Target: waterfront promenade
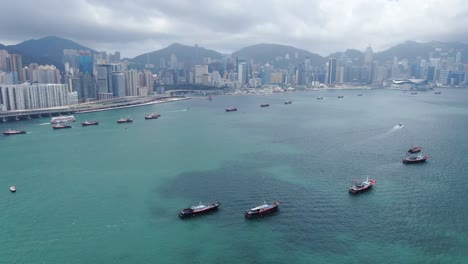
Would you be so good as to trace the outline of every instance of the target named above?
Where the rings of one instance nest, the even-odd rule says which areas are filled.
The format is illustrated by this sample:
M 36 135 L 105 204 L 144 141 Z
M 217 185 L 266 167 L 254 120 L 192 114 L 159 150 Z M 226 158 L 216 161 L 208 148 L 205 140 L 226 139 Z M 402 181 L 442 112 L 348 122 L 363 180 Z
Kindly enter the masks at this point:
M 25 119 L 40 118 L 46 116 L 56 116 L 70 114 L 74 114 L 112 110 L 115 109 L 133 107 L 142 106 L 152 104 L 164 103 L 182 100 L 190 99 L 189 97 L 179 96 L 156 96 L 134 97 L 125 97 L 114 99 L 79 104 L 75 105 L 58 107 L 38 109 L 7 111 L 0 111 L 0 121 L 3 122 L 24 120 Z

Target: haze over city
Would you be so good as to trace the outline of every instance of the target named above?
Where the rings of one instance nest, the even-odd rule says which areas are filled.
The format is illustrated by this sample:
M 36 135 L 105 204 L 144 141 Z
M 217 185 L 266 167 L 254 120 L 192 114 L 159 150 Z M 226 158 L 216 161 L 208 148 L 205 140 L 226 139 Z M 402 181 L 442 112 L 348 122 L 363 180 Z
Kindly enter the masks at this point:
M 230 53 L 244 46 L 260 43 L 274 43 L 290 45 L 317 53 L 323 56 L 350 48 L 362 50 L 370 43 L 376 52 L 408 40 L 421 41 L 466 41 L 468 5 L 465 1 L 458 0 L 442 1 L 420 1 L 416 0 L 398 1 L 379 0 L 375 1 L 358 0 L 346 1 L 327 0 L 305 1 L 214 1 L 210 0 L 196 1 L 180 0 L 176 1 L 162 0 L 157 2 L 144 0 L 121 1 L 99 0 L 45 0 L 43 1 L 7 1 L 2 4 L 2 15 L 0 19 L 0 43 L 5 45 L 18 43 L 28 39 L 52 35 L 68 38 L 98 50 L 114 51 L 119 50 L 123 57 L 132 57 L 147 52 L 163 48 L 175 42 L 191 45 L 196 44 L 225 53 Z M 22 14 L 27 15 L 19 23 L 16 18 Z

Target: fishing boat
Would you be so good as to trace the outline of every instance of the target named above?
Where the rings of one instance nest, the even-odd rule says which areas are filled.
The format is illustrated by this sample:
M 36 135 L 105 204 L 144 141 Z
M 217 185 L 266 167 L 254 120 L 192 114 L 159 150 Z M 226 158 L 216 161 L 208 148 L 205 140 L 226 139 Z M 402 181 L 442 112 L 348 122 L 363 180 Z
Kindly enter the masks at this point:
M 431 157 L 427 156 L 424 156 L 421 154 L 420 154 L 416 156 L 412 156 L 408 155 L 401 161 L 405 164 L 409 164 L 422 163 L 427 162 L 425 161 Z
M 269 107 L 271 105 L 267 104 L 261 104 L 260 107 Z
M 421 152 L 421 151 L 423 147 L 421 146 L 417 146 L 415 147 L 411 147 L 407 152 L 411 154 L 417 153 Z
M 97 121 L 85 121 L 81 123 L 83 127 L 84 126 L 88 126 L 99 125 L 99 122 Z
M 292 101 L 285 101 L 284 104 L 292 104 Z
M 375 185 L 376 181 L 372 179 L 370 181 L 368 177 L 365 181 L 358 182 L 354 181 L 353 181 L 349 190 L 350 193 L 355 194 L 366 191 L 372 188 L 373 185 Z
M 64 116 L 52 117 L 50 121 L 51 124 L 66 123 L 71 122 L 75 122 L 76 120 L 74 116 L 72 115 L 68 116 Z
M 63 129 L 72 128 L 72 126 L 67 124 L 58 124 L 53 126 L 52 126 L 54 130 Z
M 156 119 L 160 117 L 161 115 L 157 113 L 152 113 L 150 114 L 149 114 L 145 116 L 145 120 L 152 119 Z
M 4 135 L 12 135 L 24 134 L 28 133 L 24 130 L 13 130 L 9 129 L 3 132 Z
M 120 124 L 121 123 L 130 123 L 134 121 L 130 118 L 121 118 L 116 121 L 116 122 Z
M 179 212 L 179 217 L 181 218 L 185 218 L 192 217 L 198 215 L 203 214 L 217 210 L 219 206 L 221 203 L 218 202 L 209 204 L 204 204 L 200 202 L 198 205 L 194 205 L 190 207 L 183 209 Z
M 12 193 L 16 192 L 16 187 L 14 186 L 10 186 L 10 188 L 9 188 Z
M 273 213 L 277 211 L 280 203 L 281 202 L 275 201 L 274 202 L 268 203 L 265 202 L 261 205 L 255 207 L 248 210 L 244 212 L 245 217 L 250 219 L 253 218 L 257 218 L 265 216 Z
M 224 110 L 227 112 L 232 112 L 237 111 L 237 108 L 231 107 L 233 108 L 228 108 Z

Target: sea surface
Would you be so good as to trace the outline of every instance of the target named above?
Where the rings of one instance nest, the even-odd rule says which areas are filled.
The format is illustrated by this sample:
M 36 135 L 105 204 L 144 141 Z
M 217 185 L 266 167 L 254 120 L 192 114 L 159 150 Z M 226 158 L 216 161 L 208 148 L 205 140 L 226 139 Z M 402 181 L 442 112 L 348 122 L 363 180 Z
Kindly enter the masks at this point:
M 259 96 L 218 96 L 212 101 L 200 98 L 171 103 L 77 115 L 73 128 L 54 131 L 46 118 L 0 124 L 0 130 L 26 128 L 27 135 L 0 136 L 0 263 L 349 263 L 468 263 L 468 90 L 445 88 L 439 96 L 430 91 L 413 94 L 389 90 L 359 90 L 298 92 Z M 218 212 L 185 220 L 178 219 L 178 210 L 201 202 L 222 202 Z M 246 220 L 242 213 L 250 208 L 274 199 L 282 202 L 278 214 L 256 220 Z M 423 145 L 423 154 L 431 156 L 426 164 L 404 165 L 401 161 L 410 146 Z M 347 190 L 353 180 L 362 180 L 368 177 L 377 181 L 373 189 L 359 195 L 350 195 Z M 81 127 L 80 122 L 98 118 L 99 126 Z M 156 120 L 144 120 L 144 115 L 157 111 L 163 116 Z M 131 116 L 135 121 L 129 124 L 116 124 L 116 119 Z M 236 106 L 239 111 L 226 113 L 225 107 Z M 10 193 L 8 189 L 12 184 L 17 187 L 17 193 Z M 262 103 L 269 103 L 270 107 L 260 108 Z M 284 100 L 291 100 L 293 104 L 285 105 Z

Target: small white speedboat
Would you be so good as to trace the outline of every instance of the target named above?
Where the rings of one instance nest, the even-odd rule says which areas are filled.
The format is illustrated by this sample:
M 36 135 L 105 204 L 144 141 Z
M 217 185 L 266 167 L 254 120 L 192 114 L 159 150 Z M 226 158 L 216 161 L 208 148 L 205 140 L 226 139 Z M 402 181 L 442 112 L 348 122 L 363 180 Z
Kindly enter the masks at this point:
M 14 186 L 10 186 L 10 188 L 9 188 L 11 192 L 16 192 L 16 187 Z

